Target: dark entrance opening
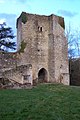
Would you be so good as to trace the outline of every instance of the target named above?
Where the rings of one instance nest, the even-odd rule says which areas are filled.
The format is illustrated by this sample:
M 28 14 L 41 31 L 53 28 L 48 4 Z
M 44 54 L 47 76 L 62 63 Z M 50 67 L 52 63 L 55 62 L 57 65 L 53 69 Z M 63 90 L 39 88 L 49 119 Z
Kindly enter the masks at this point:
M 38 77 L 38 82 L 40 83 L 47 82 L 47 73 L 46 69 L 43 68 L 39 70 Z

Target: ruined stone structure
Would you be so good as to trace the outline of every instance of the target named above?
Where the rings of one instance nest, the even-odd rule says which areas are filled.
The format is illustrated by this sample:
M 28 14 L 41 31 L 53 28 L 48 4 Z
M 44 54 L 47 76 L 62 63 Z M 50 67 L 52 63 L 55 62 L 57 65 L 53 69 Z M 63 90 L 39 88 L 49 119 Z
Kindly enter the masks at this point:
M 64 23 L 64 19 L 55 15 L 46 16 L 42 15 L 30 14 L 23 12 L 22 13 L 18 19 L 17 20 L 17 53 L 15 53 L 14 58 L 11 59 L 16 62 L 12 62 L 8 68 L 11 68 L 7 70 L 5 69 L 6 67 L 1 69 L 1 71 L 7 71 L 9 71 L 5 73 L 8 78 L 9 75 L 11 80 L 11 77 L 12 75 L 12 79 L 16 80 L 18 82 L 22 83 L 29 82 L 32 84 L 39 82 L 53 82 L 62 83 L 68 85 L 69 85 L 69 79 L 68 60 L 67 45 L 67 41 L 64 32 L 65 27 Z M 16 77 L 14 78 L 13 76 L 15 75 Z M 20 70 L 20 66 L 22 66 L 21 68 Z M 13 60 L 14 59 L 15 57 L 15 60 Z M 7 59 L 6 62 L 8 61 Z M 12 73 L 11 71 L 12 68 Z M 1 64 L 1 60 L 0 62 Z M 14 71 L 16 72 L 13 72 Z M 10 72 L 10 75 L 9 74 Z
M 18 50 L 20 49 L 22 43 L 25 43 L 26 45 L 25 49 L 24 47 L 24 52 L 20 54 L 20 58 L 19 65 L 28 64 L 28 63 L 32 65 L 32 74 L 34 82 L 36 80 L 38 80 L 39 82 L 43 81 L 50 82 L 61 82 L 65 84 L 69 84 L 69 79 L 68 64 L 67 47 L 67 42 L 64 34 L 64 30 L 65 26 L 64 23 L 64 19 L 61 17 L 60 17 L 53 15 L 48 16 L 40 15 L 36 15 L 25 13 L 23 12 L 19 18 L 18 17 L 17 24 L 17 34 Z

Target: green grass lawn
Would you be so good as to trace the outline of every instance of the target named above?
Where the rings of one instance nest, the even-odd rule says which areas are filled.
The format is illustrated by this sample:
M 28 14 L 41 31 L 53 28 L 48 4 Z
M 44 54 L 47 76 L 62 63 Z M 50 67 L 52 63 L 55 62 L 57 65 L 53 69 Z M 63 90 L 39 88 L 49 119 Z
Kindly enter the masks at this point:
M 55 84 L 43 84 L 39 85 L 34 88 L 30 89 L 10 90 L 0 90 L 0 120 L 80 120 L 80 87 L 73 87 L 61 85 Z

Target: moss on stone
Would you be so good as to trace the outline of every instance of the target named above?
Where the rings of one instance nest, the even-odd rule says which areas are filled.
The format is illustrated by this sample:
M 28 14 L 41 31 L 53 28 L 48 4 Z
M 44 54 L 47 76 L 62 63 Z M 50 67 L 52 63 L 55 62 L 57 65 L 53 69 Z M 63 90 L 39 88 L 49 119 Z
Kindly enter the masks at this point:
M 26 48 L 26 44 L 23 40 L 21 43 L 21 50 L 20 48 L 19 53 L 23 53 L 25 48 Z
M 25 12 L 23 12 L 21 16 L 21 19 L 24 24 L 27 22 L 27 17 Z

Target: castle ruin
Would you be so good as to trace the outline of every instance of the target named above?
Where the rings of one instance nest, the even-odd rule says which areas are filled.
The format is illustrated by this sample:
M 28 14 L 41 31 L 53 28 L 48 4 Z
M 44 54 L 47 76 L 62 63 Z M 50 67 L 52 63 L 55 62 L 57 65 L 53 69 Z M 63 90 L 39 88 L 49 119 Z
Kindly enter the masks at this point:
M 49 16 L 39 15 L 22 12 L 20 16 L 17 20 L 17 52 L 15 53 L 1 53 L 0 56 L 0 77 L 6 77 L 10 79 L 11 81 L 15 81 L 20 83 L 22 84 L 27 83 L 31 83 L 32 85 L 36 83 L 49 82 L 54 83 L 52 82 L 62 83 L 66 85 L 69 85 L 69 77 L 68 58 L 68 53 L 67 42 L 64 31 L 65 29 L 64 18 L 54 15 L 53 14 Z

